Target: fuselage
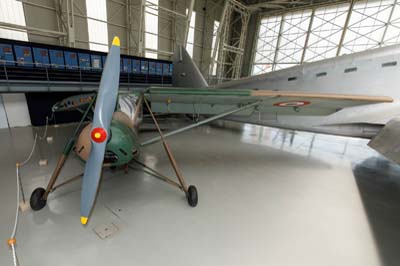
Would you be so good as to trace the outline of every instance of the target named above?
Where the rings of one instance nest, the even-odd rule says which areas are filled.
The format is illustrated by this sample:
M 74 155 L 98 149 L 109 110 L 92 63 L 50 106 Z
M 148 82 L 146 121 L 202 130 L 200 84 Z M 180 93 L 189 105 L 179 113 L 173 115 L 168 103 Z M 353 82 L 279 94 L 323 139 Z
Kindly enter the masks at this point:
M 317 92 L 324 93 L 387 96 L 394 98 L 394 103 L 385 103 L 365 105 L 343 109 L 329 116 L 296 116 L 277 114 L 255 114 L 251 117 L 229 117 L 229 119 L 237 121 L 269 126 L 339 135 L 370 138 L 376 135 L 389 120 L 400 115 L 400 91 L 398 87 L 400 83 L 400 45 L 396 45 L 353 54 L 301 65 L 278 71 L 240 79 L 216 85 L 215 88 L 272 90 L 285 91 Z
M 133 127 L 132 121 L 125 113 L 119 112 L 115 112 L 111 124 L 110 131 L 111 133 L 107 143 L 104 160 L 104 164 L 111 166 L 119 166 L 128 164 L 133 158 L 139 155 L 139 142 L 137 133 L 135 127 Z M 75 146 L 75 151 L 79 158 L 86 162 L 89 155 L 91 147 L 90 132 L 92 125 L 90 122 L 81 132 Z

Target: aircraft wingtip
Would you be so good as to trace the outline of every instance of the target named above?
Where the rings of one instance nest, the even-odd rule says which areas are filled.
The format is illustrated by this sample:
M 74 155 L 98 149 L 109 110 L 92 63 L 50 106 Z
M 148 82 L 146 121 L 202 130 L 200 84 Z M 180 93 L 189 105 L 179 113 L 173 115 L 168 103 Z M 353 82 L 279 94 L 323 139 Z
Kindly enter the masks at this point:
M 86 225 L 88 220 L 88 218 L 86 217 L 81 216 L 80 220 L 81 218 L 81 223 L 84 225 Z
M 115 36 L 113 40 L 112 45 L 116 46 L 120 46 L 120 41 L 119 37 Z

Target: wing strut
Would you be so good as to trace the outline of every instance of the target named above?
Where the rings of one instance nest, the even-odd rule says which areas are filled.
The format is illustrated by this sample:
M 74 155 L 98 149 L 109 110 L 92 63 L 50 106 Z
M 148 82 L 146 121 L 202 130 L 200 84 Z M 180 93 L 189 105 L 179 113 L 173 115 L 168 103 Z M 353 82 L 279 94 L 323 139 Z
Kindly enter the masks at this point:
M 257 102 L 250 103 L 234 109 L 228 111 L 211 117 L 196 123 L 170 132 L 163 135 L 163 137 L 161 135 L 157 137 L 145 141 L 139 146 L 145 146 L 161 141 L 163 141 L 163 138 L 167 137 L 181 133 L 194 128 L 211 122 L 239 112 L 250 108 L 258 105 L 262 102 L 260 101 L 255 101 Z M 146 99 L 144 103 L 147 103 Z M 152 113 L 149 108 L 150 113 L 152 114 Z
M 198 201 L 198 195 L 196 187 L 192 185 L 188 186 L 187 186 L 184 178 L 179 168 L 170 148 L 164 137 L 164 136 L 152 111 L 145 97 L 143 99 L 146 106 L 149 112 L 160 136 L 160 138 L 162 142 L 166 153 L 174 170 L 179 181 L 180 186 L 181 188 L 185 193 L 188 203 L 191 207 L 195 207 L 197 205 Z

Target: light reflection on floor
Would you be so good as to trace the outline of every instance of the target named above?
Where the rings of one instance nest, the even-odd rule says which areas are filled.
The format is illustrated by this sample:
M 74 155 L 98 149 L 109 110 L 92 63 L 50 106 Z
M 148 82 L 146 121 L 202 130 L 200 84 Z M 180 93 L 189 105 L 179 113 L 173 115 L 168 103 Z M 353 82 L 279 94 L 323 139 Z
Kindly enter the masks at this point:
M 313 133 L 279 129 L 247 124 L 243 125 L 242 141 L 249 143 L 260 145 L 264 145 L 304 156 L 305 155 L 327 161 L 335 160 L 340 161 L 360 161 L 373 156 L 380 156 L 377 152 L 367 146 L 369 140 L 365 139 L 353 138 L 337 136 L 332 136 Z

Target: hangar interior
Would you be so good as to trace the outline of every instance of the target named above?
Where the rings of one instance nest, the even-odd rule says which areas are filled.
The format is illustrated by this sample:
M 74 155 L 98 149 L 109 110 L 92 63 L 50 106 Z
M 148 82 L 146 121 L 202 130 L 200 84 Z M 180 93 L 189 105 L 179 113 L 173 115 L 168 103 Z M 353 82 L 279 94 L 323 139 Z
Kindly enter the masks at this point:
M 36 187 L 46 185 L 58 165 L 58 161 L 84 112 L 53 113 L 52 106 L 65 98 L 97 91 L 106 66 L 106 57 L 116 35 L 120 41 L 120 91 L 128 93 L 151 86 L 174 87 L 174 54 L 183 46 L 207 83 L 217 87 L 234 80 L 270 73 L 305 64 L 400 44 L 400 3 L 396 0 L 106 0 L 1 0 L 0 5 L 0 193 L 1 200 L 0 235 L 2 240 L 17 239 L 16 247 L 4 244 L 0 249 L 0 265 L 188 265 L 400 265 L 398 243 L 400 239 L 400 169 L 398 165 L 367 146 L 368 139 L 335 136 L 222 120 L 216 120 L 168 138 L 168 143 L 187 181 L 196 185 L 199 191 L 199 205 L 195 208 L 188 207 L 179 191 L 166 185 L 141 166 L 136 165 L 127 171 L 111 168 L 104 169 L 99 194 L 88 225 L 79 224 L 79 203 L 81 195 L 81 182 L 75 181 L 51 193 L 46 206 L 39 211 L 17 209 L 17 224 L 15 220 L 16 195 L 29 203 L 29 197 Z M 161 144 L 141 148 L 140 160 L 160 172 L 170 176 L 176 175 Z M 157 118 L 162 131 L 171 132 L 198 122 L 199 118 L 194 114 Z M 85 170 L 85 164 L 76 156 L 70 155 L 58 181 L 65 181 Z M 157 130 L 148 112 L 144 118 L 139 140 L 144 141 L 157 136 Z M 9 238 L 12 231 L 17 237 Z

